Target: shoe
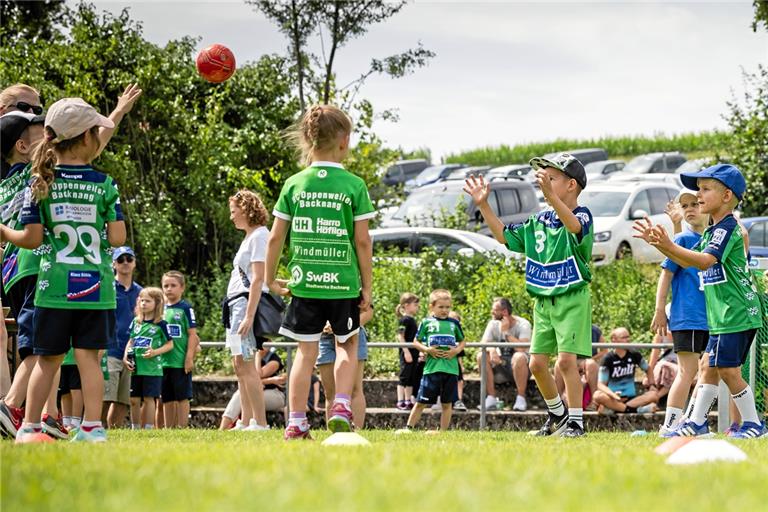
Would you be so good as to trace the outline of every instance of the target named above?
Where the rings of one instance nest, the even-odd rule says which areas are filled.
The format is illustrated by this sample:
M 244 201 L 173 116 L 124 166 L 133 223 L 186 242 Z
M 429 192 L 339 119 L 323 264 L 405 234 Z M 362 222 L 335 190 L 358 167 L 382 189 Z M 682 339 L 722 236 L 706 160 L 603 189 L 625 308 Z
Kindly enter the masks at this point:
M 675 427 L 673 426 L 672 428 L 668 428 L 663 425 L 661 425 L 659 429 L 658 436 L 662 438 L 666 437 L 669 433 L 673 431 Z
M 586 435 L 583 429 L 579 424 L 574 421 L 570 421 L 567 423 L 567 427 L 560 435 L 560 437 L 567 438 L 571 438 L 582 437 Z
M 255 419 L 251 419 L 248 426 L 242 429 L 244 431 L 263 431 L 271 429 L 268 425 L 264 426 L 258 424 Z
M 525 397 L 523 396 L 517 395 L 515 402 L 513 406 L 513 411 L 526 411 L 527 409 L 527 402 Z
M 24 409 L 7 405 L 4 400 L 0 400 L 0 426 L 3 432 L 10 437 L 15 437 L 22 424 L 24 415 Z
M 406 426 L 405 428 L 399 429 L 394 432 L 395 435 L 405 435 L 410 434 L 414 432 L 414 429 L 410 427 Z
M 744 422 L 737 432 L 733 433 L 730 437 L 734 439 L 752 439 L 762 437 L 768 435 L 768 430 L 764 423 Z
M 430 408 L 432 411 L 439 412 L 442 410 L 442 406 L 440 402 L 433 404 Z
M 246 427 L 242 422 L 240 419 L 238 419 L 233 427 L 230 428 L 230 431 L 237 431 L 244 430 Z
M 405 410 L 409 410 L 413 409 L 414 405 L 415 404 L 411 401 L 409 400 L 404 402 L 405 408 Z
M 55 418 L 48 414 L 44 414 L 42 418 L 42 426 L 43 432 L 54 438 L 63 440 L 68 438 L 68 430 Z
M 466 406 L 462 400 L 458 400 L 453 404 L 453 408 L 455 411 L 459 411 L 463 412 L 467 411 L 467 407 Z
M 733 422 L 723 433 L 728 437 L 729 437 L 733 436 L 736 432 L 738 432 L 740 428 L 740 424 L 736 422 Z
M 396 407 L 399 410 L 406 411 L 404 410 L 409 410 L 408 403 L 409 402 L 403 401 L 398 401 Z
M 76 435 L 71 439 L 71 442 L 82 442 L 99 443 L 106 442 L 107 440 L 106 430 L 101 426 L 97 427 L 94 427 L 89 430 L 85 430 L 82 426 L 78 431 Z
M 303 430 L 297 425 L 289 425 L 284 432 L 284 440 L 288 441 L 291 440 L 297 440 L 301 439 L 312 440 L 309 428 Z
M 548 418 L 542 427 L 532 435 L 539 437 L 558 435 L 564 432 L 568 425 L 569 417 L 567 413 L 557 417 L 550 412 L 548 412 Z
M 707 422 L 701 425 L 697 425 L 692 421 L 687 419 L 679 424 L 670 431 L 661 436 L 665 438 L 682 437 L 712 437 L 713 434 L 710 433 Z
M 52 438 L 45 434 L 41 430 L 37 430 L 29 426 L 20 426 L 15 437 L 15 443 L 18 444 L 43 443 L 52 443 L 54 442 Z
M 485 407 L 487 411 L 493 411 L 498 409 L 498 402 L 495 396 L 487 395 L 485 401 Z
M 330 431 L 335 433 L 340 432 L 349 432 L 353 431 L 353 415 L 351 409 L 345 405 L 339 402 L 335 402 L 331 409 L 331 416 L 328 422 L 328 428 Z

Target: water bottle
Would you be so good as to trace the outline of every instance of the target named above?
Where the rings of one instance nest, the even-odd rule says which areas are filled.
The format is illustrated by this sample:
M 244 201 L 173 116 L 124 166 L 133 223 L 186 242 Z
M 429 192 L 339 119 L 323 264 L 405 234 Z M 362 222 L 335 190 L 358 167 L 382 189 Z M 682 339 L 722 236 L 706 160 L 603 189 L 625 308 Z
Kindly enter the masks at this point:
M 504 408 L 504 403 L 502 399 L 498 398 L 496 404 L 496 409 L 500 411 L 502 411 Z
M 135 372 L 136 366 L 135 356 L 133 347 L 129 347 L 126 353 L 126 359 L 130 364 L 133 368 L 132 372 Z

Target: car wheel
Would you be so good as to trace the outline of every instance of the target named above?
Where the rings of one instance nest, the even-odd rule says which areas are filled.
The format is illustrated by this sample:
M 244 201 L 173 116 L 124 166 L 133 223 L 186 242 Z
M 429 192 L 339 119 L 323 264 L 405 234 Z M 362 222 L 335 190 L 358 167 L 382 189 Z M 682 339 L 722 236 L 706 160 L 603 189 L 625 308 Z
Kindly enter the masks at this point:
M 629 244 L 623 241 L 619 246 L 616 253 L 615 259 L 619 260 L 632 257 L 632 250 Z

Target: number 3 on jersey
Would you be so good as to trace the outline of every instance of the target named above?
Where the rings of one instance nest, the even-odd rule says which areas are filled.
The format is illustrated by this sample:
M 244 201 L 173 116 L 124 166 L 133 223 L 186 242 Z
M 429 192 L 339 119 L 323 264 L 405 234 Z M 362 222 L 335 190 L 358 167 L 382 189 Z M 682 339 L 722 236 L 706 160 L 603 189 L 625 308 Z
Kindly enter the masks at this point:
M 535 249 L 537 253 L 541 253 L 544 249 L 544 245 L 546 237 L 546 233 L 543 231 L 535 231 L 535 241 L 536 239 Z
M 86 252 L 85 257 L 89 262 L 97 265 L 101 263 L 101 257 L 100 248 L 101 240 L 98 231 L 91 226 L 85 225 L 78 226 L 76 229 L 70 225 L 60 224 L 53 227 L 53 232 L 56 237 L 61 239 L 66 236 L 66 246 L 56 254 L 56 261 L 60 263 L 79 265 L 84 263 L 83 257 L 77 256 L 70 256 L 76 248 L 79 242 Z M 84 238 L 90 239 L 87 244 Z

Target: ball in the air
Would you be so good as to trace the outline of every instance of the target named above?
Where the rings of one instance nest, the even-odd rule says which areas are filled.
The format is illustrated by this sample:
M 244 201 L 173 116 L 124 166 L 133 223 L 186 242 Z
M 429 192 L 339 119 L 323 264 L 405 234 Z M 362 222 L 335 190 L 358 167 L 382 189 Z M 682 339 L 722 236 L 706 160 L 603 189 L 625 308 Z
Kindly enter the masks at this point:
M 196 66 L 199 74 L 206 80 L 210 82 L 217 83 L 223 82 L 230 78 L 234 73 L 236 68 L 236 63 L 234 55 L 230 49 L 223 45 L 219 44 L 214 44 L 201 50 L 197 56 L 196 61 Z

